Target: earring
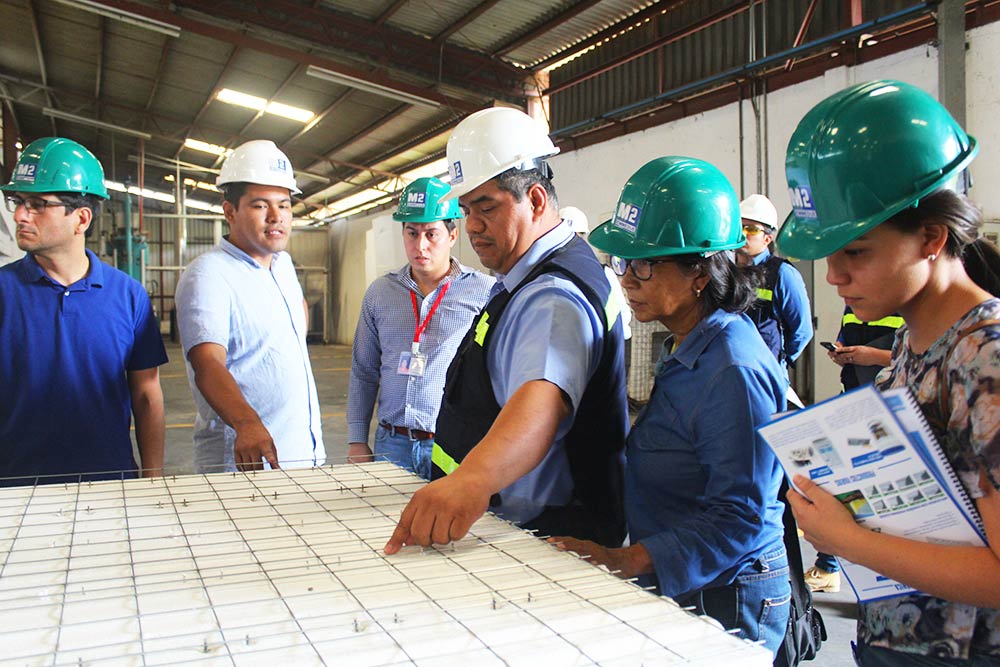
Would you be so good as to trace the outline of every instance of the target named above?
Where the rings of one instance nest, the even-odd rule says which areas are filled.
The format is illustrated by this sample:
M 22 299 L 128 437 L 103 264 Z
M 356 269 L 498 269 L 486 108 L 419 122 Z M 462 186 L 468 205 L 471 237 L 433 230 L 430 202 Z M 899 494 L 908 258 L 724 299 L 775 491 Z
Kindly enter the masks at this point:
M 694 291 L 696 295 L 696 298 L 700 298 L 701 294 L 702 294 L 702 290 L 696 288 Z
M 932 262 L 933 262 L 936 260 L 937 256 L 937 254 L 935 253 L 933 253 L 928 256 L 928 260 Z

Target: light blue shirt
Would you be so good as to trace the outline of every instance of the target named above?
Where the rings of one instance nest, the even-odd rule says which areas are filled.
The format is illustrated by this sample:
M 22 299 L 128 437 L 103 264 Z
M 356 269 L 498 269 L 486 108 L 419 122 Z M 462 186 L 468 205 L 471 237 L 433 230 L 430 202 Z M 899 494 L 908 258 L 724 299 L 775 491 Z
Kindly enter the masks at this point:
M 348 442 L 368 442 L 369 426 L 377 396 L 379 422 L 434 433 L 448 367 L 473 320 L 485 304 L 495 279 L 460 264 L 452 257 L 450 274 L 432 293 L 422 296 L 408 265 L 378 278 L 370 285 L 364 297 L 354 339 L 347 411 Z M 398 373 L 401 352 L 410 352 L 417 325 L 410 293 L 416 294 L 421 323 L 425 320 L 447 282 L 448 289 L 420 337 L 420 353 L 428 356 L 423 376 L 410 376 Z
M 326 462 L 317 394 L 306 343 L 306 323 L 302 293 L 290 255 L 284 252 L 274 254 L 269 270 L 224 238 L 220 244 L 195 259 L 185 270 L 176 288 L 178 322 L 186 361 L 190 350 L 201 343 L 214 343 L 226 348 L 226 365 L 250 406 L 255 410 L 273 438 L 281 467 L 308 467 Z M 235 471 L 234 450 L 236 432 L 217 415 L 196 386 L 193 368 L 187 360 L 187 373 L 198 413 L 195 425 L 195 465 L 197 472 Z
M 625 504 L 631 543 L 641 543 L 651 555 L 658 583 L 661 594 L 680 599 L 706 587 L 726 585 L 761 554 L 783 545 L 783 504 L 776 498 L 783 472 L 775 456 L 754 430 L 784 408 L 787 378 L 747 316 L 717 310 L 701 321 L 672 354 L 669 349 L 673 339 L 667 341 L 656 369 L 655 384 L 648 403 L 638 417 L 628 437 L 625 488 Z
M 811 310 L 804 281 L 798 270 L 788 262 L 782 262 L 777 283 L 773 291 L 772 303 L 775 315 L 779 320 L 782 328 L 783 350 L 787 358 L 793 362 L 799 357 L 814 335 L 811 316 Z M 753 258 L 753 264 L 759 266 L 772 256 L 769 250 L 765 250 Z
M 502 504 L 496 513 L 506 519 L 520 523 L 532 520 L 548 505 L 561 506 L 570 503 L 573 487 L 564 442 L 589 381 L 599 365 L 603 346 L 604 329 L 599 316 L 581 291 L 570 280 L 546 273 L 519 290 L 508 304 L 493 333 L 487 354 L 487 365 L 496 401 L 502 407 L 521 386 L 530 381 L 545 380 L 557 385 L 571 401 L 572 413 L 559 424 L 555 440 L 545 458 L 532 471 L 501 491 Z M 495 290 L 517 287 L 534 267 L 553 251 L 569 242 L 574 234 L 564 223 L 537 239 L 506 275 L 498 275 Z

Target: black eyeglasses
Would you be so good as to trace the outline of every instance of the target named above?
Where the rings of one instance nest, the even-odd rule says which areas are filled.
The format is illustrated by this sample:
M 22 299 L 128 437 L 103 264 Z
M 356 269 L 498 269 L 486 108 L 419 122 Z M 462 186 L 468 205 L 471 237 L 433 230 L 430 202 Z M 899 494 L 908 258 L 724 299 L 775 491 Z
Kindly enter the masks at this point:
M 612 255 L 611 260 L 611 267 L 614 273 L 619 276 L 624 276 L 630 267 L 635 278 L 641 281 L 646 281 L 651 279 L 654 265 L 674 261 L 672 258 L 652 259 L 626 259 Z
M 10 212 L 15 212 L 18 207 L 22 205 L 31 213 L 40 213 L 49 207 L 71 207 L 71 205 L 60 201 L 51 201 L 36 197 L 22 198 L 16 195 L 8 195 L 5 197 L 7 207 Z

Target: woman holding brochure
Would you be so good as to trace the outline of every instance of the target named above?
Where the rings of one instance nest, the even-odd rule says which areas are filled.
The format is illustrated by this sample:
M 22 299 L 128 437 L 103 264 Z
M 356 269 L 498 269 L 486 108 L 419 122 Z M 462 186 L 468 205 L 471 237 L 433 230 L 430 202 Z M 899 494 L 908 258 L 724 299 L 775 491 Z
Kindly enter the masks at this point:
M 776 498 L 783 474 L 775 458 L 753 429 L 784 408 L 787 379 L 744 311 L 756 298 L 754 267 L 737 267 L 732 251 L 744 245 L 738 196 L 717 168 L 701 160 L 664 156 L 645 165 L 625 185 L 613 218 L 592 232 L 589 242 L 612 255 L 612 267 L 620 277 L 638 321 L 661 321 L 672 333 L 658 362 L 653 393 L 628 437 L 625 499 L 632 545 L 616 550 L 570 538 L 554 538 L 550 541 L 589 557 L 626 577 L 636 576 L 684 605 L 691 605 L 775 652 L 783 641 L 789 612 L 788 562 L 783 543 L 782 503 Z
M 933 97 L 911 85 L 891 80 L 855 85 L 821 102 L 802 119 L 789 142 L 785 168 L 794 210 L 777 238 L 783 253 L 803 259 L 827 258 L 827 278 L 861 320 L 876 320 L 897 311 L 905 321 L 896 338 L 891 365 L 878 376 L 879 388 L 909 386 L 967 492 L 974 500 L 984 522 L 988 547 L 970 547 L 925 543 L 873 532 L 857 524 L 837 499 L 802 476 L 793 479 L 805 497 L 793 491 L 787 494 L 800 528 L 818 550 L 835 554 L 926 592 L 861 604 L 856 655 L 860 665 L 1000 665 L 1000 372 L 1000 301 L 976 284 L 966 272 L 962 259 L 977 238 L 981 212 L 956 190 L 978 147 Z

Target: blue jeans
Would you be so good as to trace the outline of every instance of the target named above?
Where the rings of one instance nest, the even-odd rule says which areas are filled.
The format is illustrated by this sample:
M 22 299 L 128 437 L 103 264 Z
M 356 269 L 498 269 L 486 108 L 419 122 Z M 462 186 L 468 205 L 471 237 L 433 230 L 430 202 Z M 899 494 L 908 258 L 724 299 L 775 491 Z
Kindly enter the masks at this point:
M 840 565 L 836 558 L 832 555 L 819 552 L 815 561 L 815 566 L 829 573 L 840 572 Z
M 790 611 L 790 589 L 788 561 L 784 546 L 763 554 L 753 563 L 742 571 L 730 585 L 703 590 L 678 602 L 682 606 L 695 606 L 697 613 L 707 615 L 717 620 L 727 629 L 738 629 L 736 636 L 752 641 L 762 641 L 763 645 L 774 654 L 783 643 Z
M 859 667 L 1000 667 L 1000 656 L 974 656 L 968 660 L 952 658 L 939 658 L 895 651 L 886 648 L 870 646 L 862 642 L 856 644 L 852 642 L 855 661 Z
M 391 462 L 419 475 L 425 479 L 430 479 L 431 469 L 431 452 L 433 444 L 433 439 L 412 440 L 407 436 L 396 434 L 380 425 L 376 428 L 374 447 L 375 460 L 382 460 Z

